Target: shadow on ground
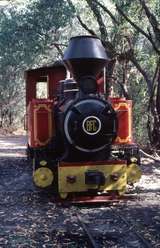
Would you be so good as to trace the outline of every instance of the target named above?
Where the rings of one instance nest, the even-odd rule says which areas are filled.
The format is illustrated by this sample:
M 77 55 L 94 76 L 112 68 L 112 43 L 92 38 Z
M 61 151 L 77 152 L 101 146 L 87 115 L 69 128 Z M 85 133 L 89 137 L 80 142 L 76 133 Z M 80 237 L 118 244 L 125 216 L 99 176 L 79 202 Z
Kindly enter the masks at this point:
M 51 193 L 45 193 L 36 189 L 32 182 L 32 167 L 25 154 L 25 137 L 18 137 L 0 138 L 0 226 L 0 247 L 9 248 L 15 247 L 22 248 L 28 248 L 32 247 L 37 248 L 46 248 L 52 247 L 66 248 L 87 247 L 83 242 L 83 237 L 81 235 L 71 207 L 65 208 L 54 202 L 54 198 Z M 148 235 L 148 240 L 152 240 L 152 247 L 158 248 L 160 243 L 160 204 L 159 165 L 148 161 L 148 163 L 143 162 L 142 168 L 144 172 L 142 179 L 136 186 L 137 192 L 139 192 L 139 197 L 134 201 L 122 202 L 113 207 L 118 211 L 126 218 L 128 218 L 132 225 L 141 230 L 143 235 Z M 114 236 L 119 234 L 120 243 L 116 244 L 117 241 L 110 242 L 110 247 L 129 247 L 127 248 L 138 247 L 133 243 L 127 240 L 127 235 L 122 229 L 123 238 L 119 231 L 121 228 L 115 218 L 115 225 L 108 226 L 110 215 L 110 211 L 108 206 L 103 205 L 96 207 L 79 207 L 82 214 L 87 217 L 86 213 L 92 215 L 94 220 L 90 217 L 89 221 L 92 221 L 97 228 L 97 235 L 107 237 L 105 233 L 101 233 L 102 227 L 102 222 L 95 220 L 103 214 L 103 223 L 105 231 L 112 228 Z

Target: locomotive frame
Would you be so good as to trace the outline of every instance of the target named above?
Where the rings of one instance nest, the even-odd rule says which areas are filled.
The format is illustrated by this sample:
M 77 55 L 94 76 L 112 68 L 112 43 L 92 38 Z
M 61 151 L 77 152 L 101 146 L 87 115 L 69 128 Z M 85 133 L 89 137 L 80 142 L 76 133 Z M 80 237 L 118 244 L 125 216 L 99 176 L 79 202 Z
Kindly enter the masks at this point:
M 60 195 L 64 200 L 70 194 L 78 194 L 94 196 L 98 193 L 103 194 L 111 194 L 116 191 L 118 195 L 124 194 L 128 184 L 132 184 L 138 181 L 142 175 L 139 166 L 140 162 L 138 146 L 133 142 L 132 131 L 132 101 L 124 98 L 114 98 L 110 96 L 106 99 L 116 113 L 118 120 L 118 127 L 116 139 L 112 142 L 111 153 L 110 157 L 106 159 L 101 158 L 92 160 L 92 154 L 87 159 L 81 160 L 81 155 L 77 155 L 79 159 L 68 160 L 63 158 L 58 155 L 59 151 L 56 146 L 58 142 L 55 138 L 58 127 L 56 116 L 57 104 L 60 100 L 58 90 L 60 83 L 64 85 L 67 72 L 63 62 L 57 62 L 52 65 L 26 71 L 25 75 L 26 81 L 26 118 L 28 137 L 28 156 L 32 159 L 33 169 L 33 180 L 36 186 L 43 188 L 51 188 L 54 193 Z M 96 124 L 97 116 L 88 115 L 83 122 L 82 126 L 84 131 L 85 120 L 89 120 L 88 127 L 95 135 L 99 132 L 100 126 L 96 130 L 99 120 Z M 44 99 L 37 96 L 37 84 L 41 82 L 46 84 L 47 93 Z M 61 97 L 64 94 L 71 94 L 80 90 L 76 89 L 68 89 L 62 92 Z M 97 97 L 101 97 L 106 101 L 104 92 L 96 91 Z M 65 109 L 68 102 L 61 104 L 60 108 Z M 103 77 L 100 81 L 105 84 Z M 63 141 L 59 146 L 64 146 Z M 96 38 L 85 36 L 88 38 Z M 72 81 L 72 85 L 76 82 Z M 87 134 L 91 136 L 93 134 Z

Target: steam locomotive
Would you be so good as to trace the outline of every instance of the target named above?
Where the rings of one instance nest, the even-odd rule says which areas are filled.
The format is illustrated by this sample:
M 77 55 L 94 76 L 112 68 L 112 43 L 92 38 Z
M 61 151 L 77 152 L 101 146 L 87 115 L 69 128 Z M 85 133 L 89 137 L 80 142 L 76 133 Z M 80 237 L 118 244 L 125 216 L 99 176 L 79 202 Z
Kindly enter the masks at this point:
M 26 95 L 27 117 L 28 143 L 28 153 L 32 160 L 33 164 L 33 180 L 36 186 L 43 188 L 50 188 L 62 198 L 64 199 L 73 194 L 89 195 L 91 196 L 111 194 L 115 192 L 119 195 L 124 194 L 128 184 L 132 184 L 136 182 L 140 179 L 141 173 L 139 166 L 139 155 L 138 146 L 133 142 L 132 131 L 132 101 L 124 98 L 113 98 L 106 92 L 107 86 L 106 69 L 111 63 L 99 38 L 92 36 L 78 36 L 70 39 L 69 45 L 64 54 L 63 62 L 57 62 L 50 66 L 26 71 Z

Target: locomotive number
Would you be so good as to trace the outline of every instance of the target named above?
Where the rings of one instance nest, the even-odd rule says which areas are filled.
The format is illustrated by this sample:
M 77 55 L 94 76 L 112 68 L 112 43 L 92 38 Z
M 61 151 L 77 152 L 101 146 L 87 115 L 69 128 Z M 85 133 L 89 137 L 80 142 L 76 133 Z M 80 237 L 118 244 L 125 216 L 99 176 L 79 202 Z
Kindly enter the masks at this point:
M 90 135 L 94 135 L 98 133 L 100 131 L 101 127 L 101 121 L 95 116 L 90 116 L 86 118 L 85 118 L 82 125 L 83 127 L 84 132 Z

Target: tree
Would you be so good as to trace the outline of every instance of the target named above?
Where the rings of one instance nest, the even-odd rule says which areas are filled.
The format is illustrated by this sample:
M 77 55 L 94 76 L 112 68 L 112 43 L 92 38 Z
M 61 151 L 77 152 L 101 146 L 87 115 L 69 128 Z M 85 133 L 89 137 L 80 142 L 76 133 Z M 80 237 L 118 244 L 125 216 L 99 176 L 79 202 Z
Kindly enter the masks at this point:
M 114 63 L 110 75 L 116 74 L 118 84 L 119 84 L 124 95 L 128 97 L 134 96 L 129 89 L 132 85 L 133 72 L 134 70 L 134 78 L 137 82 L 137 76 L 134 67 L 138 70 L 138 82 L 144 83 L 145 81 L 146 85 L 143 84 L 144 90 L 140 90 L 140 96 L 145 95 L 145 101 L 141 97 L 141 106 L 147 102 L 149 97 L 148 118 L 148 132 L 151 144 L 158 149 L 160 148 L 160 140 L 159 99 L 159 56 L 160 47 L 159 46 L 160 42 L 159 28 L 160 25 L 159 20 L 159 14 L 160 6 L 158 0 L 152 0 L 149 6 L 144 0 L 129 1 L 111 0 L 115 7 L 114 9 L 113 4 L 110 9 L 103 1 L 97 0 L 94 1 L 90 0 L 85 0 L 99 26 L 99 31 L 95 30 L 83 20 L 78 13 L 77 17 L 83 28 L 92 35 L 98 35 L 102 40 L 107 52 L 112 59 L 118 63 Z M 73 3 L 69 0 L 68 1 L 74 9 Z M 147 95 L 145 92 L 145 87 L 147 91 Z
M 139 0 L 139 3 L 142 8 L 143 12 L 147 18 L 148 20 L 148 26 L 146 31 L 145 31 L 129 18 L 117 4 L 116 7 L 121 16 L 138 32 L 145 37 L 152 46 L 156 61 L 155 63 L 155 67 L 153 75 L 149 75 L 149 74 L 146 70 L 142 69 L 141 65 L 140 65 L 135 57 L 136 56 L 131 57 L 131 60 L 136 67 L 143 76 L 145 80 L 147 83 L 150 100 L 149 101 L 149 105 L 148 109 L 149 113 L 148 118 L 148 130 L 149 138 L 151 143 L 156 149 L 160 149 L 160 97 L 159 99 L 160 93 L 160 39 L 160 21 L 157 15 L 152 12 L 144 0 Z M 158 1 L 155 1 L 156 6 L 160 11 L 160 6 L 157 5 Z
M 4 9 L 2 6 L 0 13 L 0 65 L 1 63 L 0 72 L 0 87 L 1 91 L 0 96 L 0 127 L 10 126 L 16 118 L 16 112 L 18 111 L 22 112 L 24 102 L 20 101 L 20 99 L 24 98 L 24 82 L 22 81 L 24 70 L 31 67 L 45 64 L 55 60 L 54 55 L 56 58 L 57 53 L 53 52 L 53 43 L 58 41 L 61 34 L 72 16 L 71 9 L 64 0 L 46 1 L 44 0 L 30 1 L 25 7 L 17 8 L 16 1 L 10 1 L 12 5 L 8 4 Z M 19 101 L 21 102 L 21 106 L 18 110 L 17 108 Z

